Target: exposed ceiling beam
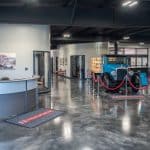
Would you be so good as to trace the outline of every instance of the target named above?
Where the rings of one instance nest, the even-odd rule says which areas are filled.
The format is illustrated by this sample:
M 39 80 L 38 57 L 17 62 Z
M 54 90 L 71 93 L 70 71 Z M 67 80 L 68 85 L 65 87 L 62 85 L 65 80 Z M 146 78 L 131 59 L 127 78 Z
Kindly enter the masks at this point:
M 73 0 L 65 0 L 63 6 L 64 7 L 65 7 L 73 3 L 75 1 Z
M 69 26 L 65 28 L 62 32 L 63 33 L 59 33 L 62 34 L 66 32 L 70 32 L 69 31 L 72 27 L 73 26 Z
M 96 42 L 105 42 L 109 41 L 113 42 L 117 41 L 114 39 L 106 38 L 101 38 L 97 39 L 86 39 L 88 40 L 84 39 L 79 39 L 65 40 L 59 39 L 61 40 L 52 40 L 51 43 L 54 44 L 58 45 L 62 44 L 77 43 L 81 43 Z M 126 43 L 135 43 L 133 42 L 138 43 L 142 42 L 146 43 L 150 43 L 150 38 L 148 38 L 143 41 L 142 38 L 137 38 L 139 39 L 124 40 L 117 40 L 118 41 Z
M 143 33 L 149 31 L 150 31 L 150 28 L 146 28 L 148 29 L 140 29 L 136 31 L 131 32 L 127 34 L 129 36 L 134 35 L 139 33 Z
M 73 37 L 69 38 L 59 37 L 52 37 L 52 43 L 56 43 L 59 44 L 65 42 L 63 43 L 68 43 L 72 42 L 72 43 L 76 41 L 81 42 L 97 42 L 106 41 L 113 40 L 111 41 L 116 41 L 116 38 L 107 36 L 93 36 L 95 37 L 91 36 L 86 36 L 88 37 Z
M 138 42 L 150 43 L 150 36 L 148 37 L 143 36 L 139 36 L 137 37 L 133 37 L 129 40 L 118 40 L 121 42 L 125 42 L 130 43 L 128 42 L 135 43 L 133 42 L 140 43 Z
M 18 2 L 8 2 L 10 3 L 6 2 L 2 2 L 4 3 L 0 3 L 0 7 L 20 7 L 24 5 L 24 3 Z
M 68 26 L 70 25 L 74 26 L 93 27 L 113 28 L 117 27 L 150 27 L 150 18 L 149 20 L 150 10 L 149 12 L 142 9 L 137 11 L 126 11 L 118 10 L 114 20 L 113 14 L 113 10 L 108 8 L 100 8 L 96 9 L 88 8 L 77 8 L 76 13 L 76 15 L 72 24 L 71 25 L 72 12 L 72 8 L 69 7 L 65 8 L 58 8 L 48 7 L 44 8 L 36 7 L 34 10 L 34 7 L 0 7 L 0 22 L 13 23 L 28 23 L 43 24 L 60 25 L 64 25 Z
M 77 3 L 78 5 L 78 0 L 74 0 L 74 3 L 72 12 L 71 21 L 71 26 L 73 23 L 76 15 Z
M 74 34 L 78 35 L 83 34 L 88 32 L 94 29 L 90 27 L 86 27 L 88 28 L 83 28 L 79 31 Z
M 116 41 L 127 42 L 125 41 L 130 42 L 128 41 L 133 42 L 149 42 L 150 44 L 150 36 L 139 36 L 133 37 L 129 40 L 124 40 L 121 38 L 120 40 L 120 37 L 112 36 L 108 36 L 105 35 L 101 36 L 96 36 L 92 37 L 94 36 L 90 37 L 92 36 L 76 37 L 67 38 L 61 37 L 52 37 L 52 43 L 58 43 L 56 44 L 66 43 L 70 43 L 79 42 L 77 43 L 84 42 L 93 42 L 108 41 Z

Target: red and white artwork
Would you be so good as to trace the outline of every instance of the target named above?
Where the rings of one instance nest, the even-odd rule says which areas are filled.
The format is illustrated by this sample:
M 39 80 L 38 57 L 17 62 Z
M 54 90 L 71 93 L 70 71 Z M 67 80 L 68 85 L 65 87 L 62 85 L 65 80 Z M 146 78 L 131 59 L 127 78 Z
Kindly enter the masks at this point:
M 14 53 L 0 53 L 0 70 L 13 69 L 17 68 L 16 67 L 16 54 Z

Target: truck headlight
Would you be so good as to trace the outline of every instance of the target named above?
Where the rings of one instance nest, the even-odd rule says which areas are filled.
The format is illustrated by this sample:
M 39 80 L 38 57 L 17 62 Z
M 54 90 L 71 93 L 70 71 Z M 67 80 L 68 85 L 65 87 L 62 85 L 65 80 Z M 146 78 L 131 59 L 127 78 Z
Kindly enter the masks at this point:
M 131 70 L 129 71 L 128 72 L 129 76 L 133 76 L 134 72 Z
M 111 71 L 111 75 L 114 76 L 118 75 L 117 74 L 117 72 L 115 71 Z

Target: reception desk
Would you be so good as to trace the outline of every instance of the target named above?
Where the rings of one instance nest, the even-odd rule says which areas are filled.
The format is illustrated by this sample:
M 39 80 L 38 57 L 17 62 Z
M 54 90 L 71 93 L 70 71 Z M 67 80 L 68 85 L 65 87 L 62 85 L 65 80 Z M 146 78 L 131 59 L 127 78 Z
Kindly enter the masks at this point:
M 27 78 L 29 79 L 24 79 L 6 80 L 0 80 L 0 119 L 1 119 L 13 116 L 31 111 L 34 108 L 38 105 L 38 97 L 37 86 L 37 82 L 36 78 Z

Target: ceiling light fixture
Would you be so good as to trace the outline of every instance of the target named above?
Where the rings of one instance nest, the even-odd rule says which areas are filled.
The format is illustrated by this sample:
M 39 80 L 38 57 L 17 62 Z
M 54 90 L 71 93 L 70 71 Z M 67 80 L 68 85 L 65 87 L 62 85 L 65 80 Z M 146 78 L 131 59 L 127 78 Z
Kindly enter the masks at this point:
M 132 7 L 138 4 L 138 0 L 125 0 L 122 4 L 123 7 Z
M 123 40 L 129 40 L 131 38 L 129 36 L 125 36 L 124 35 Z
M 133 2 L 130 0 L 123 2 L 122 5 L 123 7 L 127 6 Z
M 71 34 L 69 33 L 64 33 L 63 36 L 65 38 L 70 38 L 71 36 Z
M 145 43 L 144 42 L 140 42 L 139 45 L 143 46 Z
M 38 6 L 39 4 L 39 0 L 22 0 L 23 3 L 28 6 Z
M 23 0 L 23 2 L 28 3 L 36 3 L 40 0 Z
M 130 6 L 128 7 L 132 7 L 138 4 L 138 1 L 134 1 L 128 5 Z

